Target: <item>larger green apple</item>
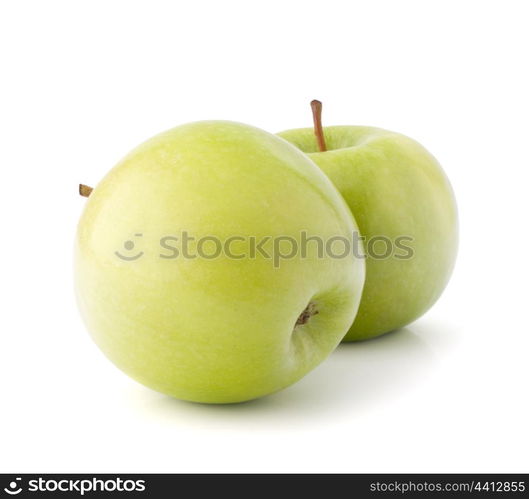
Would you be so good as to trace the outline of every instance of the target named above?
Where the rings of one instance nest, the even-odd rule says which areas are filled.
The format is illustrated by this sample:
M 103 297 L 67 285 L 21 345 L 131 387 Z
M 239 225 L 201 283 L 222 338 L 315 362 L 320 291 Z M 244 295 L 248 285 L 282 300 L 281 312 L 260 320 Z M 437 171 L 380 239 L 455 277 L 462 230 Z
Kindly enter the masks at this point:
M 318 133 L 319 117 L 315 116 L 316 132 L 311 128 L 286 131 L 278 134 L 307 154 L 325 173 L 339 190 L 353 212 L 361 233 L 366 241 L 366 281 L 357 317 L 343 341 L 368 339 L 402 327 L 418 318 L 434 304 L 447 284 L 453 268 L 457 250 L 458 230 L 456 202 L 449 181 L 434 157 L 417 142 L 403 135 L 378 128 L 355 126 L 333 126 L 323 128 L 323 143 Z
M 79 225 L 76 243 L 76 290 L 82 315 L 96 343 L 117 366 L 144 385 L 175 397 L 198 402 L 225 403 L 244 401 L 272 393 L 295 382 L 326 358 L 342 339 L 356 315 L 364 280 L 365 262 L 360 258 L 333 258 L 319 253 L 316 245 L 307 246 L 305 253 L 291 254 L 289 247 L 280 250 L 285 257 L 278 262 L 260 253 L 249 252 L 251 237 L 258 241 L 268 238 L 300 242 L 302 232 L 325 239 L 334 237 L 349 238 L 357 229 L 349 209 L 334 186 L 308 157 L 282 139 L 255 128 L 231 122 L 214 121 L 194 123 L 175 128 L 150 139 L 126 156 L 92 191 L 82 188 L 89 197 Z M 176 252 L 184 231 L 196 239 L 184 255 Z M 231 238 L 230 252 L 217 255 L 215 240 L 225 244 Z M 197 256 L 200 238 L 208 238 L 208 242 Z M 263 248 L 273 249 L 272 242 Z

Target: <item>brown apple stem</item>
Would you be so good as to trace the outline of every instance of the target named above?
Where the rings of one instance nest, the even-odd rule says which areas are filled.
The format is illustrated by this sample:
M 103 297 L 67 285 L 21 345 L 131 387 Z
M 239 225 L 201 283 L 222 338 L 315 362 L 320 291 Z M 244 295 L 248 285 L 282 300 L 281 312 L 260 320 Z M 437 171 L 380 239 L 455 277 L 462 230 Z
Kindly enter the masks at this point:
M 301 326 L 305 324 L 309 321 L 311 317 L 319 313 L 314 302 L 310 302 L 300 315 L 297 320 L 295 326 Z
M 322 103 L 317 100 L 312 100 L 310 104 L 312 109 L 313 118 L 314 126 L 314 132 L 317 140 L 318 148 L 320 152 L 324 152 L 327 150 L 323 130 L 321 117 L 322 111 Z
M 89 197 L 93 190 L 93 188 L 83 184 L 79 184 L 79 194 L 84 197 Z

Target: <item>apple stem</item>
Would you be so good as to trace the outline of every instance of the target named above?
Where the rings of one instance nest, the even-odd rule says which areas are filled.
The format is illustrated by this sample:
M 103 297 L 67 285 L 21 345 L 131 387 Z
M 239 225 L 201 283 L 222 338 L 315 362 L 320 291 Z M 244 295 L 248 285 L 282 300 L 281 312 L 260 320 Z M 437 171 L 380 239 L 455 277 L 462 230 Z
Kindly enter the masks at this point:
M 83 184 L 79 184 L 79 194 L 84 197 L 89 197 L 93 190 L 93 188 Z
M 312 100 L 310 104 L 311 106 L 313 116 L 314 128 L 314 132 L 317 140 L 318 148 L 320 152 L 324 152 L 327 150 L 323 130 L 321 117 L 322 111 L 322 105 L 321 101 L 316 100 Z
M 309 303 L 300 315 L 297 320 L 295 326 L 301 326 L 307 323 L 312 316 L 317 314 L 319 313 L 314 302 L 309 302 Z

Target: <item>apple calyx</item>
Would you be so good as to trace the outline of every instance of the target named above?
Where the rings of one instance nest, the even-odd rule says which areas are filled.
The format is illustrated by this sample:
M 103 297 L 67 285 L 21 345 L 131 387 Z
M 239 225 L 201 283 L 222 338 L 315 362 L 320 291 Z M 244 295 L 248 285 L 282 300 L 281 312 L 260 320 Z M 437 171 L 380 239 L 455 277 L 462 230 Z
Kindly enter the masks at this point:
M 324 152 L 327 150 L 323 130 L 321 117 L 322 111 L 322 102 L 318 100 L 312 100 L 310 104 L 311 106 L 313 116 L 314 128 L 314 132 L 317 140 L 318 148 L 320 152 Z
M 84 197 L 89 197 L 93 190 L 93 188 L 83 184 L 79 184 L 79 194 Z
M 301 326 L 305 324 L 309 321 L 311 317 L 319 313 L 314 302 L 309 302 L 309 303 L 300 315 L 297 320 L 295 326 Z

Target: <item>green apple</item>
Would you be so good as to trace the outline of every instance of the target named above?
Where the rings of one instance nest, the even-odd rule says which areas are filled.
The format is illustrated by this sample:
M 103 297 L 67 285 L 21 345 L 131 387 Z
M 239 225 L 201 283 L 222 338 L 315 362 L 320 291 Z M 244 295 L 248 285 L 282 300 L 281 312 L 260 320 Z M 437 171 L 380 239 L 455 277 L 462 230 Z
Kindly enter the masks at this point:
M 305 253 L 281 250 L 286 257 L 278 264 L 266 254 L 248 252 L 252 241 L 285 239 L 301 244 L 302 232 L 327 240 L 333 237 L 349 238 L 358 229 L 348 207 L 332 183 L 306 155 L 282 139 L 251 126 L 225 121 L 203 121 L 174 128 L 149 140 L 131 152 L 92 190 L 82 185 L 81 194 L 89 196 L 78 227 L 75 256 L 76 293 L 83 318 L 97 345 L 120 369 L 148 387 L 181 399 L 209 403 L 228 403 L 244 401 L 272 393 L 294 383 L 325 359 L 344 337 L 356 314 L 364 282 L 365 264 L 363 258 L 336 258 L 319 252 L 317 245 L 307 246 Z M 179 245 L 184 231 L 195 239 L 185 251 Z M 231 240 L 229 251 L 216 252 L 216 241 L 225 245 Z M 209 245 L 198 247 L 207 237 Z M 274 250 L 272 243 L 262 247 Z
M 313 101 L 315 129 L 309 128 L 290 130 L 277 134 L 307 154 L 334 183 L 351 209 L 366 244 L 366 280 L 358 315 L 343 341 L 368 339 L 402 327 L 418 318 L 434 304 L 447 284 L 453 268 L 457 251 L 458 229 L 456 202 L 449 181 L 435 158 L 417 142 L 401 134 L 377 128 L 361 126 L 334 126 L 321 128 L 321 103 Z

